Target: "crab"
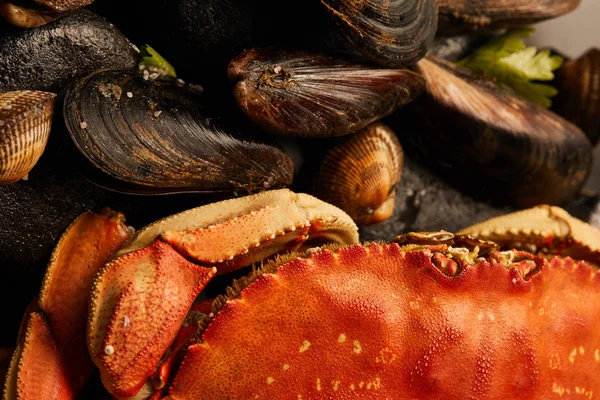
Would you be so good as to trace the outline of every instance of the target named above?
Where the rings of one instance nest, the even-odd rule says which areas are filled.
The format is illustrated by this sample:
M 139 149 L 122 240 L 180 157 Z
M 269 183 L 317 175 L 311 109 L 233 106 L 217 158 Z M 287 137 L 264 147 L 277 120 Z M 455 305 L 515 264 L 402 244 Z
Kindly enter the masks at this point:
M 124 224 L 123 215 L 106 210 L 99 215 L 87 213 L 70 226 L 55 248 L 40 294 L 26 313 L 6 380 L 4 399 L 72 399 L 97 365 L 104 387 L 116 398 L 189 399 L 302 399 L 325 398 L 443 399 L 517 398 L 521 399 L 592 398 L 600 392 L 600 272 L 600 232 L 556 207 L 542 206 L 489 220 L 454 234 L 446 231 L 408 233 L 386 243 L 359 243 L 357 227 L 341 210 L 310 196 L 281 189 L 204 206 L 159 221 L 134 234 Z M 215 276 L 263 261 L 216 299 L 196 301 L 203 288 Z

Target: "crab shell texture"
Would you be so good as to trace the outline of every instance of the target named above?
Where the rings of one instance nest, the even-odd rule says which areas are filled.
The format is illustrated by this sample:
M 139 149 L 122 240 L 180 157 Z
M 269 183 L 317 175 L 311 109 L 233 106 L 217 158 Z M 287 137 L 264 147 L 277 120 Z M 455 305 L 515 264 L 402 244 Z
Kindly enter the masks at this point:
M 229 296 L 203 332 L 200 342 L 190 346 L 169 391 L 169 399 L 306 399 L 329 398 L 430 399 L 542 399 L 573 398 L 592 399 L 600 390 L 600 307 L 597 301 L 600 291 L 600 275 L 594 266 L 568 258 L 545 259 L 520 251 L 477 254 L 478 247 L 456 248 L 446 244 L 426 245 L 371 244 L 328 248 L 300 257 L 293 255 L 271 263 L 239 286 L 244 288 Z
M 163 219 L 139 231 L 132 241 L 119 252 L 117 258 L 104 266 L 97 276 L 92 286 L 87 333 L 87 344 L 93 361 L 99 367 L 102 380 L 106 388 L 116 397 L 129 397 L 152 392 L 154 372 L 161 370 L 159 363 L 177 336 L 194 300 L 208 282 L 215 274 L 233 271 L 284 251 L 301 250 L 305 246 L 326 243 L 350 244 L 358 242 L 357 227 L 348 215 L 339 209 L 306 194 L 298 194 L 282 189 L 220 202 L 197 208 Z

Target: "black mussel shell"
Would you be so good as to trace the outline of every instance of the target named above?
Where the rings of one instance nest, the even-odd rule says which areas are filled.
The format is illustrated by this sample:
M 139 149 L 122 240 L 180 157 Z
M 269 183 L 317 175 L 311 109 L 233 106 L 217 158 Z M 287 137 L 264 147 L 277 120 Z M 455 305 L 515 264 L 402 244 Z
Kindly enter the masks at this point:
M 595 48 L 589 50 L 578 59 L 567 62 L 557 73 L 554 83 L 558 90 L 558 94 L 553 100 L 552 110 L 581 128 L 595 146 L 600 140 L 600 49 Z
M 552 112 L 517 97 L 490 82 L 472 79 L 467 72 L 446 61 L 431 56 L 418 62 L 417 69 L 421 72 L 427 83 L 427 92 L 405 110 L 392 125 L 401 124 L 403 128 L 395 128 L 399 135 L 404 138 L 411 149 L 421 155 L 421 161 L 433 166 L 448 179 L 473 195 L 493 197 L 501 203 L 521 207 L 530 207 L 537 204 L 564 204 L 578 194 L 590 170 L 592 158 L 592 147 L 586 136 L 575 126 Z
M 488 31 L 505 28 L 517 27 L 560 16 L 572 11 L 579 6 L 582 0 L 438 0 L 439 10 L 439 34 L 454 34 L 473 30 Z
M 332 137 L 353 133 L 410 102 L 424 90 L 423 79 L 412 71 L 400 69 L 385 69 L 353 62 L 316 53 L 301 51 L 269 49 L 252 49 L 236 57 L 229 65 L 228 76 L 235 84 L 234 93 L 238 105 L 247 116 L 264 129 L 276 134 L 309 137 Z
M 99 184 L 115 190 L 133 193 L 215 192 L 228 191 L 252 192 L 291 184 L 293 173 L 293 162 L 281 149 L 267 142 L 255 140 L 203 105 L 205 99 L 187 88 L 170 82 L 146 80 L 133 72 L 117 71 L 98 71 L 78 81 L 66 90 L 63 103 L 64 119 L 73 143 L 85 158 L 109 180 L 99 181 L 93 170 L 86 176 Z
M 87 10 L 81 10 L 41 27 L 28 30 L 21 30 L 0 24 L 0 92 L 19 90 L 38 90 L 58 93 L 75 78 L 102 68 L 132 68 L 137 62 L 138 57 L 131 43 L 107 20 Z
M 343 31 L 346 37 L 362 55 L 377 63 L 389 67 L 401 67 L 413 64 L 426 54 L 434 39 L 437 28 L 438 8 L 435 0 L 393 0 L 383 1 L 361 0 L 320 0 Z

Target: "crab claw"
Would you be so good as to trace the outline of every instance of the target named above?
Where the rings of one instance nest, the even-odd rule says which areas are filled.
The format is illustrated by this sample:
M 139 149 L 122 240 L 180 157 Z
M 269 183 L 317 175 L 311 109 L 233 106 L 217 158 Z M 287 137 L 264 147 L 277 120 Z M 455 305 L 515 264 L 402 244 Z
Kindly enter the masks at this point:
M 513 249 L 522 249 L 534 253 L 543 253 L 564 256 L 569 256 L 575 259 L 585 260 L 600 266 L 600 232 L 588 224 L 572 216 L 566 211 L 560 207 L 544 205 L 539 206 L 490 219 L 461 230 L 458 234 L 468 235 L 474 238 L 493 241 L 502 248 Z
M 297 250 L 308 241 L 312 243 L 358 243 L 357 227 L 349 216 L 338 208 L 306 194 L 297 194 L 285 188 L 220 202 L 192 209 L 163 219 L 139 231 L 132 243 L 120 251 L 119 255 L 142 248 L 159 237 L 187 258 L 200 265 L 217 267 L 219 273 L 225 273 L 251 264 L 281 252 Z
M 110 392 L 119 397 L 134 396 L 142 388 L 175 338 L 193 301 L 215 273 L 215 269 L 201 267 L 189 262 L 166 243 L 157 240 L 152 245 L 121 257 L 106 265 L 99 274 L 93 285 L 88 324 L 88 348 L 93 360 L 100 368 L 102 381 Z
M 87 311 L 87 302 L 90 288 L 94 275 L 123 244 L 130 236 L 132 232 L 124 223 L 124 215 L 105 209 L 99 214 L 87 212 L 78 217 L 67 229 L 60 239 L 54 250 L 45 275 L 38 301 L 31 304 L 24 318 L 21 329 L 25 334 L 21 335 L 20 342 L 14 354 L 5 392 L 4 400 L 35 398 L 68 400 L 72 399 L 93 372 L 94 366 L 88 354 L 85 339 Z M 36 392 L 39 385 L 41 389 Z
M 14 352 L 5 382 L 3 400 L 30 400 L 39 399 L 60 400 L 73 399 L 77 389 L 72 387 L 67 377 L 69 376 L 67 367 L 58 351 L 49 328 L 41 313 L 32 311 L 36 306 L 30 306 L 22 324 L 17 347 Z
M 294 193 L 288 190 L 277 190 L 221 202 L 186 211 L 159 221 L 139 231 L 133 241 L 119 252 L 121 256 L 106 266 L 99 275 L 93 287 L 88 332 L 88 346 L 93 360 L 99 368 L 104 385 L 114 395 L 120 397 L 149 395 L 167 380 L 171 365 L 161 369 L 158 364 L 173 342 L 195 298 L 212 276 L 246 266 L 280 252 L 298 249 L 311 243 L 358 243 L 357 227 L 349 216 L 337 208 L 308 195 Z M 159 386 L 147 379 L 158 374 L 160 378 Z

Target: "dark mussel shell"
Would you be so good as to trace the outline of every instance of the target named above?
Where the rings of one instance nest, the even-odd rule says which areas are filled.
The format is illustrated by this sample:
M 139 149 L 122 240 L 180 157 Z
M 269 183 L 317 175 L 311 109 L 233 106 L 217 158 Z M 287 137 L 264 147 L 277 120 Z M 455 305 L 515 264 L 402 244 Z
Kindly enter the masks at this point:
M 23 30 L 0 25 L 0 92 L 20 90 L 37 90 L 58 93 L 76 77 L 88 74 L 102 68 L 132 68 L 137 62 L 138 56 L 129 40 L 107 20 L 87 10 L 80 10 L 44 26 L 29 30 Z
M 0 14 L 5 20 L 11 24 L 21 28 L 32 28 L 41 26 L 61 16 L 62 14 L 82 8 L 92 3 L 95 0 L 18 0 L 14 1 L 6 0 L 0 0 Z
M 522 26 L 563 15 L 573 10 L 579 6 L 581 0 L 438 0 L 439 10 L 439 34 L 454 34 L 467 31 L 480 30 L 487 31 Z
M 588 51 L 578 59 L 567 62 L 557 73 L 554 83 L 558 90 L 558 94 L 553 100 L 552 110 L 581 128 L 595 146 L 600 141 L 600 49 L 595 48 Z
M 404 129 L 396 129 L 419 154 L 424 162 L 433 166 L 448 179 L 472 194 L 489 197 L 494 196 L 498 202 L 519 207 L 530 207 L 537 204 L 563 204 L 571 199 L 579 192 L 590 170 L 592 158 L 592 147 L 586 136 L 575 126 L 552 112 L 514 96 L 490 82 L 472 79 L 467 72 L 446 61 L 431 56 L 419 61 L 417 67 L 427 82 L 427 92 L 414 102 L 396 122 L 401 123 Z
M 437 28 L 438 11 L 436 0 L 392 0 L 384 1 L 362 0 L 321 0 L 321 2 L 331 14 L 344 33 L 346 37 L 362 55 L 377 63 L 389 67 L 401 67 L 413 64 L 424 56 L 434 40 Z
M 469 55 L 479 47 L 483 45 L 493 37 L 493 34 L 481 33 L 467 33 L 463 34 L 450 36 L 440 36 L 436 38 L 428 53 L 429 56 L 433 56 L 445 59 L 445 60 L 455 62 L 461 60 Z
M 379 223 L 389 218 L 394 212 L 396 187 L 401 178 L 404 155 L 395 133 L 387 126 L 380 122 L 375 122 L 354 135 L 349 136 L 346 141 L 333 147 L 324 160 L 315 181 L 315 193 L 317 197 L 344 210 L 358 225 L 369 225 Z
M 276 134 L 309 137 L 331 137 L 353 133 L 410 102 L 424 90 L 423 78 L 410 71 L 399 69 L 383 69 L 310 52 L 272 49 L 252 49 L 236 57 L 229 65 L 228 76 L 235 84 L 234 93 L 238 105 L 247 116 L 264 129 Z
M 156 193 L 241 191 L 249 192 L 292 184 L 293 162 L 282 150 L 272 144 L 252 139 L 202 105 L 203 98 L 187 88 L 168 82 L 145 80 L 133 72 L 115 71 L 99 71 L 80 80 L 68 88 L 64 96 L 64 119 L 73 142 L 83 156 L 101 172 L 102 177 L 90 170 L 87 176 L 94 182 L 111 189 L 131 193 Z

